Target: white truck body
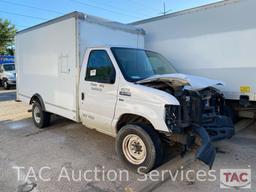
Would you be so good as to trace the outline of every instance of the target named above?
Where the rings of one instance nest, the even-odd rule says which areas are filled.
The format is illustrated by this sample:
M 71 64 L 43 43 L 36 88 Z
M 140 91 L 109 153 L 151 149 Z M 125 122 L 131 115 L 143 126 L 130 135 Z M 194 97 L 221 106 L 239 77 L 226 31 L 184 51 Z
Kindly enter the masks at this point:
M 62 116 L 78 122 L 80 121 L 79 108 L 79 93 L 78 88 L 79 83 L 80 69 L 86 49 L 90 47 L 112 45 L 120 45 L 129 47 L 140 48 L 144 48 L 144 36 L 141 31 L 129 26 L 111 22 L 95 17 L 75 12 L 20 32 L 16 35 L 16 51 L 17 79 L 18 83 L 17 88 L 17 98 L 28 103 L 35 93 L 39 94 L 44 99 L 45 107 L 48 111 Z
M 224 81 L 225 85 L 221 90 L 224 92 L 226 99 L 239 100 L 240 95 L 248 95 L 251 101 L 256 101 L 256 83 L 255 79 L 256 69 L 255 55 L 256 43 L 256 25 L 254 21 L 256 14 L 255 10 L 256 4 L 256 0 L 226 0 L 223 1 L 162 16 L 140 21 L 133 23 L 134 26 L 142 27 L 146 31 L 145 42 L 145 48 L 159 52 L 164 55 L 167 59 L 171 61 L 177 71 L 183 73 L 203 76 Z

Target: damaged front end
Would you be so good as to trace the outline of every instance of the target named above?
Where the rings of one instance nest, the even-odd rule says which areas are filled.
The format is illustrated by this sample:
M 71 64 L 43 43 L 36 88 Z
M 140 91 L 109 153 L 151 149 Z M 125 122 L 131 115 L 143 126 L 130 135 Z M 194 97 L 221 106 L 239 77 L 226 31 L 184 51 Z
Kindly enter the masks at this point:
M 154 80 L 147 80 L 141 83 L 147 86 L 155 88 L 166 92 L 176 97 L 180 104 L 181 105 L 165 105 L 166 111 L 165 120 L 171 134 L 165 134 L 165 138 L 182 144 L 187 147 L 189 147 L 199 139 L 200 146 L 197 150 L 196 154 L 196 158 L 202 161 L 210 167 L 212 167 L 215 157 L 216 151 L 211 142 L 231 138 L 234 134 L 234 126 L 232 121 L 229 117 L 225 116 L 225 103 L 223 95 L 216 89 L 212 87 L 206 87 L 199 89 L 186 88 L 189 83 L 185 84 L 183 78 L 183 84 L 175 77 L 175 79 L 171 78 L 167 78 L 163 79 L 159 78 Z
M 222 94 L 221 94 L 214 88 L 210 87 L 199 91 L 184 90 L 179 93 L 173 93 L 175 97 L 179 100 L 180 104 L 179 106 L 169 105 L 166 106 L 166 121 L 167 125 L 173 133 L 180 133 L 184 132 L 187 127 L 202 127 L 207 130 L 211 141 L 217 141 L 230 138 L 234 135 L 234 126 L 232 121 L 230 117 L 225 116 L 225 102 Z

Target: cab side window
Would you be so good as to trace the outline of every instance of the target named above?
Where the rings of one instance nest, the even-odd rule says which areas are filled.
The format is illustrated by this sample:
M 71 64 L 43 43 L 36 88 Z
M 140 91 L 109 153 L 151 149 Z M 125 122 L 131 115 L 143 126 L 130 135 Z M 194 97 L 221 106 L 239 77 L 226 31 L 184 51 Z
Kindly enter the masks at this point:
M 114 84 L 116 75 L 115 69 L 110 58 L 109 59 L 108 53 L 104 50 L 92 50 L 89 56 L 86 72 L 86 75 L 85 80 L 88 81 L 103 83 Z

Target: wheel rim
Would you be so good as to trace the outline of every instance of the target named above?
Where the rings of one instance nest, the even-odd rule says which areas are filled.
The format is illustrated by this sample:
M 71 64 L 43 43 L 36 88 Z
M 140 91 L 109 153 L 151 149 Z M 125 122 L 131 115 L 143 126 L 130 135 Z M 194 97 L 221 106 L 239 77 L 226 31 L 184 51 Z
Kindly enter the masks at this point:
M 36 106 L 34 108 L 34 113 L 33 111 L 34 115 L 34 118 L 36 122 L 36 123 L 40 123 L 41 121 L 40 109 Z
M 138 136 L 134 134 L 128 134 L 124 139 L 122 145 L 122 149 L 125 156 L 128 161 L 133 164 L 137 165 L 143 163 L 146 158 L 147 153 L 145 144 L 144 143 L 142 139 Z
M 4 88 L 7 88 L 8 86 L 7 82 L 5 80 L 4 84 Z

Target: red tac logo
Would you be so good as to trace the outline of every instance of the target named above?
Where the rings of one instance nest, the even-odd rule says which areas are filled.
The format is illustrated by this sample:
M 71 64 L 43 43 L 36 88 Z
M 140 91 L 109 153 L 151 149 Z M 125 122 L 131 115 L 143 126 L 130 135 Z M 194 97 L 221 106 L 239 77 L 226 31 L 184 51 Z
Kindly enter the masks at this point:
M 220 172 L 220 188 L 228 189 L 232 188 L 241 189 L 246 189 L 251 188 L 251 169 L 221 169 Z

